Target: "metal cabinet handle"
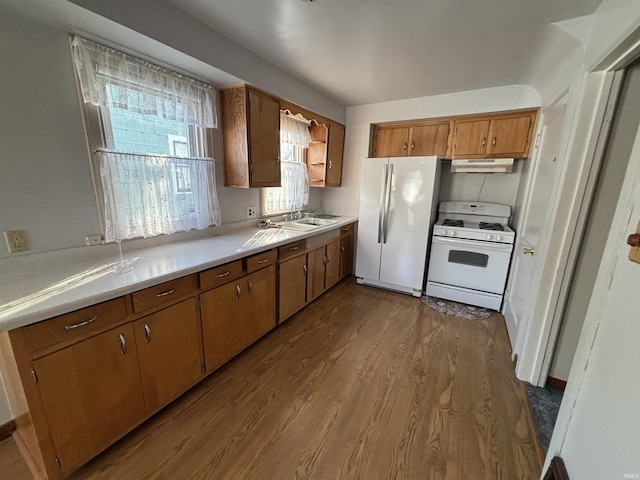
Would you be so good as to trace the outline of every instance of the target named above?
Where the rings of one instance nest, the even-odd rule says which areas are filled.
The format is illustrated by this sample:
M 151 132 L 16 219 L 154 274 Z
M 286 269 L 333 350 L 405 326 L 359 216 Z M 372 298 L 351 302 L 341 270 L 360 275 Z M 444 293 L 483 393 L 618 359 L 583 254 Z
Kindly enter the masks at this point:
M 146 343 L 149 343 L 151 340 L 151 333 L 150 328 L 148 324 L 144 324 L 144 329 L 146 341 Z
M 415 148 L 415 143 L 413 140 L 411 144 L 411 149 L 414 150 Z
M 486 146 L 486 140 L 487 140 L 485 136 L 482 141 L 482 145 L 483 147 Z
M 69 330 L 84 326 L 89 324 L 97 320 L 99 315 L 95 315 L 90 318 L 86 320 L 76 323 L 63 326 L 65 330 Z
M 175 289 L 171 289 L 164 292 L 156 294 L 156 297 L 161 298 L 159 297 L 164 297 L 171 294 L 175 292 Z
M 403 149 L 403 150 L 407 150 L 407 142 L 404 142 Z
M 216 278 L 222 278 L 229 275 L 230 273 L 230 271 L 226 271 L 222 273 L 216 275 Z
M 330 159 L 328 163 L 328 168 L 331 169 L 332 167 L 332 162 Z
M 123 354 L 123 356 L 126 352 L 126 339 L 124 335 L 123 334 L 119 334 L 118 337 L 120 344 L 121 354 Z
M 295 251 L 299 249 L 299 247 L 297 246 L 293 247 L 289 247 L 289 251 Z
M 497 141 L 497 139 L 494 135 L 492 142 L 492 145 L 495 146 Z
M 523 254 L 525 255 L 529 254 L 533 256 L 535 253 L 535 248 L 525 248 L 527 247 L 523 248 Z
M 247 280 L 247 283 L 248 293 L 251 293 L 252 292 L 252 288 L 253 288 L 251 280 Z
M 236 295 L 237 299 L 239 299 L 241 295 L 241 289 L 239 285 L 236 285 Z
M 307 275 L 308 271 L 308 268 L 306 264 L 304 264 L 303 267 L 304 275 Z
M 329 254 L 327 252 L 326 259 L 326 263 L 327 263 L 331 262 L 331 258 Z
M 260 264 L 263 264 L 269 261 L 269 258 L 265 258 L 260 260 L 256 263 Z
M 345 252 L 345 247 L 343 246 L 340 247 L 341 251 L 341 252 Z

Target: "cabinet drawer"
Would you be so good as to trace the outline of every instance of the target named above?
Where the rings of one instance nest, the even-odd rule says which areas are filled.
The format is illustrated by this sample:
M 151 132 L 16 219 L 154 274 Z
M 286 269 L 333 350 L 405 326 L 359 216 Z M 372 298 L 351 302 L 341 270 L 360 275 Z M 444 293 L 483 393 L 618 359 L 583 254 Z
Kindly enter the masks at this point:
M 341 235 L 347 235 L 353 232 L 354 226 L 354 225 L 352 222 L 351 224 L 345 225 L 340 228 Z
M 31 352 L 39 350 L 93 331 L 101 330 L 126 318 L 127 314 L 126 301 L 125 297 L 121 297 L 108 301 L 25 327 L 25 336 Z
M 214 287 L 220 285 L 237 278 L 243 275 L 242 260 L 238 260 L 216 267 L 200 273 L 200 287 L 204 289 Z
M 281 260 L 288 257 L 293 256 L 302 252 L 306 250 L 306 240 L 302 240 L 295 242 L 279 247 L 279 259 Z
M 275 249 L 273 249 L 268 251 L 257 254 L 247 258 L 246 261 L 247 268 L 246 269 L 247 273 L 251 273 L 258 270 L 273 264 L 275 264 L 277 258 L 277 254 Z
M 183 277 L 148 288 L 132 294 L 133 308 L 134 312 L 137 313 L 152 307 L 157 306 L 192 292 L 197 288 L 196 278 L 195 274 Z

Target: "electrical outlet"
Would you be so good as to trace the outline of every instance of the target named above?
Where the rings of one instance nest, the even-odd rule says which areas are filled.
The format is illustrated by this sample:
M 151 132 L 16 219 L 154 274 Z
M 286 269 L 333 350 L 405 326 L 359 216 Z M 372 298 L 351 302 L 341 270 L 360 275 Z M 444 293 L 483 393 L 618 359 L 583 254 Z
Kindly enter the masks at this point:
M 28 250 L 25 233 L 23 230 L 16 230 L 12 231 L 5 231 L 4 234 L 9 253 L 13 253 Z
M 247 207 L 247 219 L 252 219 L 257 217 L 257 207 L 255 206 L 249 206 L 251 207 Z
M 93 245 L 98 245 L 102 244 L 102 235 L 89 235 L 85 236 L 85 243 L 90 246 Z

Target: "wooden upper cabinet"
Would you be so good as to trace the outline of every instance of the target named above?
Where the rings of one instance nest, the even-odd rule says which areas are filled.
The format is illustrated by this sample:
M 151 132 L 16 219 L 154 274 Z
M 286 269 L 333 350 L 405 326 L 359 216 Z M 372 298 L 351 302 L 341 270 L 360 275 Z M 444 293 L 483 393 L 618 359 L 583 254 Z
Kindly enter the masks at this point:
M 278 99 L 251 87 L 244 85 L 220 91 L 222 110 L 222 133 L 223 141 L 225 186 L 240 187 L 280 187 L 279 132 L 280 106 Z
M 341 187 L 343 158 L 344 154 L 345 126 L 330 120 L 329 127 L 329 133 L 327 151 L 327 160 L 325 186 Z
M 374 153 L 374 157 L 384 158 L 385 157 L 399 157 L 408 155 L 407 154 L 409 127 L 378 127 L 375 134 Z
M 436 121 L 420 122 L 413 125 L 383 125 L 375 127 L 375 136 L 373 152 L 375 157 L 393 157 L 434 155 L 443 156 L 447 155 L 450 127 L 452 122 L 446 121 Z
M 455 122 L 455 135 L 453 153 L 453 158 L 460 158 L 481 157 L 485 155 L 487 151 L 487 143 L 489 134 L 490 120 L 460 120 Z
M 508 157 L 519 158 L 528 158 L 537 112 L 535 111 L 527 111 L 507 114 L 459 119 L 455 121 L 454 142 L 452 158 L 489 158 L 493 157 L 502 158 Z

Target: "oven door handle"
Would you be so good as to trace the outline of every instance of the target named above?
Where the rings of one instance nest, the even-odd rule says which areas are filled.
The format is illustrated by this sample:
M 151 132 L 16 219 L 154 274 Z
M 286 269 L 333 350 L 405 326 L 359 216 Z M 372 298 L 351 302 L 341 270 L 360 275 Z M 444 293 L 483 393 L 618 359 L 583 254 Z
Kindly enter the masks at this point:
M 434 244 L 436 243 L 461 247 L 474 247 L 489 250 L 503 252 L 510 252 L 514 249 L 512 244 L 506 244 L 473 240 L 435 236 L 431 239 Z

